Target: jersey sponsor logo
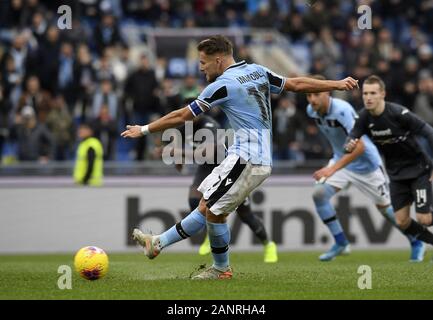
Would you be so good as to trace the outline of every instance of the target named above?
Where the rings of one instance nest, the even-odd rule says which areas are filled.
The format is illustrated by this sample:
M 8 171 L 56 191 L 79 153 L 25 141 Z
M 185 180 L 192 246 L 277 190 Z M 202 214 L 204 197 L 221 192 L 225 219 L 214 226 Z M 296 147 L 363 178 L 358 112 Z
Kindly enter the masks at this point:
M 388 129 L 384 130 L 370 130 L 372 135 L 375 136 L 387 136 L 392 135 L 392 131 L 391 129 Z

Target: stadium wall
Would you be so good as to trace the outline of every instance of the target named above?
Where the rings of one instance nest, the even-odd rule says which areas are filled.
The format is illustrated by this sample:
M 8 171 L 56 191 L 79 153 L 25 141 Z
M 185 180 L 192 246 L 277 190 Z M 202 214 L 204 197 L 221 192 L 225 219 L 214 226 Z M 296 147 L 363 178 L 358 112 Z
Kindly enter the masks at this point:
M 191 177 L 145 177 L 107 178 L 104 187 L 98 188 L 75 187 L 68 177 L 61 178 L 4 178 L 0 182 L 0 253 L 29 253 L 72 252 L 83 246 L 90 245 L 99 246 L 110 252 L 137 251 L 129 236 L 133 227 L 138 226 L 156 233 L 162 232 L 188 213 L 187 193 Z M 331 240 L 327 231 L 315 212 L 311 196 L 313 189 L 312 177 L 306 176 L 272 176 L 252 196 L 252 207 L 254 212 L 263 218 L 268 233 L 279 245 L 280 251 L 299 250 L 320 250 L 330 245 Z M 334 198 L 339 216 L 354 248 L 375 249 L 407 248 L 407 241 L 399 232 L 383 219 L 372 203 L 353 187 Z M 239 251 L 253 251 L 262 249 L 261 245 L 255 240 L 250 230 L 234 214 L 229 220 L 232 230 L 232 249 Z M 198 248 L 202 235 L 174 245 L 168 251 L 192 251 Z

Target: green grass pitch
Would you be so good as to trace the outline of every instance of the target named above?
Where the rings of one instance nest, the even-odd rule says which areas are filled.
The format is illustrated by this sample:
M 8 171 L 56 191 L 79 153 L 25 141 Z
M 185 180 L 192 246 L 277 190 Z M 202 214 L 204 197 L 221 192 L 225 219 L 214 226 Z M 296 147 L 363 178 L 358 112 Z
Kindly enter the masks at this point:
M 71 290 L 60 290 L 57 285 L 58 278 L 62 275 L 56 272 L 60 265 L 73 266 L 73 255 L 8 255 L 0 256 L 0 299 L 147 299 L 151 300 L 166 299 L 180 300 L 185 299 L 239 299 L 243 300 L 308 299 L 433 299 L 433 268 L 429 251 L 424 262 L 416 264 L 408 262 L 409 251 L 354 251 L 350 256 L 340 257 L 331 262 L 324 263 L 317 260 L 318 252 L 290 252 L 280 253 L 278 264 L 263 264 L 261 253 L 231 253 L 231 263 L 234 269 L 234 278 L 230 280 L 204 281 L 193 281 L 189 279 L 191 272 L 201 264 L 210 262 L 210 256 L 203 257 L 190 253 L 165 253 L 151 262 L 141 254 L 109 254 L 110 262 L 110 270 L 105 278 L 95 281 L 83 280 L 73 270 Z M 369 265 L 372 271 L 372 289 L 358 289 L 358 279 L 363 275 L 357 273 L 360 265 Z

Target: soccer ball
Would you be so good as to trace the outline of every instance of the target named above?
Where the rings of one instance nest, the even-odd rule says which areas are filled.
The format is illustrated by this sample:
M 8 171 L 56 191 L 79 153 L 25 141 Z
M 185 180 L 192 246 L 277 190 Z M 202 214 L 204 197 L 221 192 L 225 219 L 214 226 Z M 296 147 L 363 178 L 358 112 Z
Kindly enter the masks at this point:
M 80 276 L 88 280 L 96 280 L 101 278 L 105 276 L 108 270 L 109 263 L 107 254 L 100 248 L 93 246 L 88 246 L 80 249 L 76 254 L 74 258 L 74 263 L 76 271 L 80 274 Z

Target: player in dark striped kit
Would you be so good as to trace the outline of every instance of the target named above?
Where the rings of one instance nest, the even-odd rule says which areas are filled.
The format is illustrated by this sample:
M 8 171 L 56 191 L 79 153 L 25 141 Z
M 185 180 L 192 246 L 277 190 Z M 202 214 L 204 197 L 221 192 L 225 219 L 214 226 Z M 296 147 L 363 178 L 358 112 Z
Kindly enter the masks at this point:
M 352 152 L 360 138 L 365 134 L 369 136 L 385 159 L 386 170 L 390 179 L 391 200 L 398 226 L 407 234 L 425 242 L 433 245 L 433 235 L 426 227 L 433 225 L 432 212 L 432 182 L 433 178 L 432 171 L 432 161 L 421 148 L 416 139 L 417 135 L 426 137 L 431 147 L 433 147 L 433 128 L 403 106 L 385 101 L 385 84 L 378 76 L 371 76 L 363 83 L 363 99 L 365 107 L 360 113 L 353 129 L 349 135 L 346 147 L 346 152 Z M 410 218 L 410 209 L 413 202 L 415 207 L 417 221 Z

